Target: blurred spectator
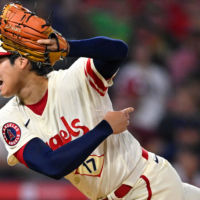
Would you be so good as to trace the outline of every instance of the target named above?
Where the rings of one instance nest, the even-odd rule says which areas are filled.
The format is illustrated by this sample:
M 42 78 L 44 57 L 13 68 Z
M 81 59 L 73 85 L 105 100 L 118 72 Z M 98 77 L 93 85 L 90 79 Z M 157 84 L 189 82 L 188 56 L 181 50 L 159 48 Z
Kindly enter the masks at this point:
M 199 156 L 199 152 L 194 149 L 190 148 L 184 148 L 186 149 L 181 149 L 177 152 L 176 157 L 177 158 L 173 165 L 178 173 L 182 181 L 193 185 L 199 187 L 200 187 L 200 174 L 199 170 L 200 166 Z
M 168 21 L 167 24 L 167 29 L 170 34 L 171 32 L 172 37 L 173 37 L 180 42 L 184 41 L 188 35 L 188 34 L 190 27 L 191 24 L 190 23 L 189 16 L 184 6 L 185 4 L 180 0 L 167 0 L 168 3 L 166 7 L 167 16 L 166 16 Z M 163 5 L 165 5 L 164 3 Z
M 134 50 L 131 55 L 132 60 L 125 66 L 121 69 L 119 74 L 116 78 L 114 88 L 114 94 L 113 101 L 115 110 L 119 110 L 126 106 L 133 106 L 135 110 L 130 119 L 132 128 L 138 132 L 140 141 L 146 140 L 148 135 L 150 137 L 156 133 L 156 129 L 159 123 L 165 112 L 165 106 L 167 98 L 168 93 L 170 88 L 170 80 L 168 75 L 166 71 L 162 69 L 158 66 L 151 62 L 152 55 L 149 46 L 142 44 L 143 45 L 138 44 L 134 46 Z
M 183 4 L 182 5 L 182 6 L 187 14 L 188 16 L 188 18 L 190 22 L 190 28 L 189 26 L 190 31 L 195 32 L 200 31 L 200 15 L 199 11 L 200 5 L 200 1 L 198 0 L 185 0 Z
M 168 143 L 166 150 L 163 156 L 170 160 L 174 159 L 175 152 L 184 146 L 196 147 L 200 150 L 200 135 L 200 122 L 199 101 L 200 97 L 199 96 L 200 85 L 200 81 L 196 80 L 196 77 L 192 76 L 191 78 L 186 81 L 176 88 L 169 102 L 168 109 L 166 113 L 159 126 L 159 134 L 166 143 Z
M 174 130 L 178 127 L 182 127 L 191 126 L 195 127 L 200 128 L 199 107 L 199 98 L 200 82 L 191 79 L 187 79 L 189 80 L 183 83 L 174 90 L 174 92 L 168 102 L 168 108 L 165 115 L 160 124 L 159 133 L 163 136 L 165 140 L 170 141 L 173 139 L 174 134 Z
M 167 59 L 167 64 L 170 71 L 173 82 L 175 85 L 179 84 L 185 80 L 189 74 L 196 71 L 198 68 L 200 51 L 199 52 L 200 47 L 196 45 L 200 45 L 199 40 L 198 33 L 194 32 L 196 33 L 191 33 L 183 43 L 182 41 L 180 48 L 179 47 L 176 51 L 172 51 L 170 56 Z

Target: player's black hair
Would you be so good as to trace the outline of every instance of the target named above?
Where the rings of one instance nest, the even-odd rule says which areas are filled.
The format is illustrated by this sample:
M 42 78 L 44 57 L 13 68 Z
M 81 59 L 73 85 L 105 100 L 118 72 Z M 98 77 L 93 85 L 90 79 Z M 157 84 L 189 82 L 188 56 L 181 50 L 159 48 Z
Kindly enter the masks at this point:
M 40 67 L 36 64 L 38 63 L 29 60 L 30 64 L 31 62 L 31 67 L 30 71 L 34 71 L 38 76 L 45 76 L 53 70 L 53 68 L 48 66 L 48 67 L 44 65 Z M 16 54 L 11 54 L 13 55 L 8 56 L 9 62 L 10 60 L 11 65 L 14 65 L 15 60 L 20 56 Z

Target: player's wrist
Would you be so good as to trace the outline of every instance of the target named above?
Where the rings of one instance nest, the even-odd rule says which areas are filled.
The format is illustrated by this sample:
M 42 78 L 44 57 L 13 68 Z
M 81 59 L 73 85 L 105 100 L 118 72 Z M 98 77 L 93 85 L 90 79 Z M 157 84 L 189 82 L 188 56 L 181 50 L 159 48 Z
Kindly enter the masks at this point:
M 113 130 L 109 123 L 105 120 L 102 120 L 94 129 L 99 132 L 104 136 L 108 136 L 112 134 L 113 132 Z

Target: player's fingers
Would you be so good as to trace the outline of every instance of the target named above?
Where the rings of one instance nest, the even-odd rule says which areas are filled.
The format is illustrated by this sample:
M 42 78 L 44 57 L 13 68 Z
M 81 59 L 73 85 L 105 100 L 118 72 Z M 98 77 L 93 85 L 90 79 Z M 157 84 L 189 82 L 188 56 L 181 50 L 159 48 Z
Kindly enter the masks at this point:
M 127 115 L 135 110 L 131 107 L 127 108 L 121 111 L 123 112 Z
M 36 43 L 47 45 L 52 45 L 54 43 L 52 39 L 41 39 L 36 41 L 38 42 Z

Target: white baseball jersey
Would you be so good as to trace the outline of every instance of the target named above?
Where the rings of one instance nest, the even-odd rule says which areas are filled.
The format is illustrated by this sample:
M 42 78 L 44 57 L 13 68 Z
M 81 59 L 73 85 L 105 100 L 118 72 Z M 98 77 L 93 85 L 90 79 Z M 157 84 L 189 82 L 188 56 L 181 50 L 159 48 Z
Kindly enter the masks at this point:
M 9 102 L 0 112 L 1 119 L 0 122 L 0 127 L 2 131 L 1 138 L 4 142 L 8 153 L 8 165 L 15 165 L 18 161 L 13 154 L 19 150 L 24 145 L 33 138 L 37 137 L 42 140 L 54 150 L 67 143 L 82 136 L 97 125 L 103 118 L 107 111 L 113 110 L 111 102 L 107 93 L 108 87 L 112 85 L 112 79 L 106 80 L 99 74 L 94 65 L 92 59 L 84 58 L 79 58 L 69 69 L 50 72 L 48 76 L 48 97 L 46 106 L 41 116 L 36 114 L 26 106 L 19 105 L 17 97 L 12 98 Z M 123 133 L 109 136 L 105 141 L 101 143 L 80 167 L 65 177 L 83 193 L 91 199 L 96 199 L 105 196 L 121 185 L 124 180 L 133 172 L 142 154 L 140 145 L 137 141 L 128 131 L 124 131 Z M 76 146 L 73 148 L 82 148 Z M 139 171 L 139 175 L 143 173 Z

